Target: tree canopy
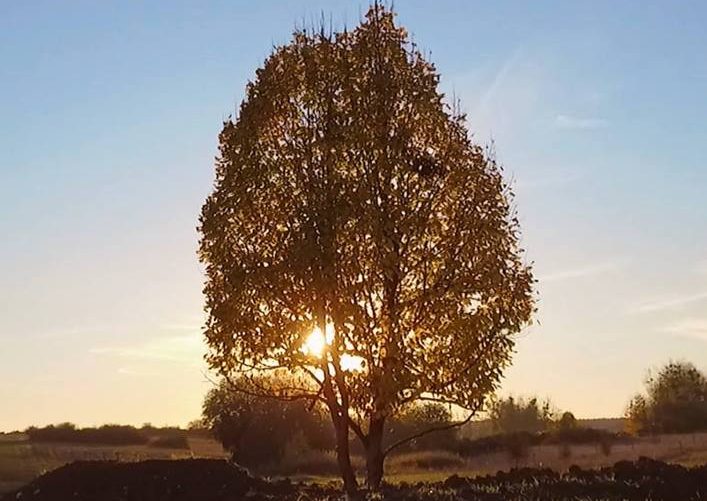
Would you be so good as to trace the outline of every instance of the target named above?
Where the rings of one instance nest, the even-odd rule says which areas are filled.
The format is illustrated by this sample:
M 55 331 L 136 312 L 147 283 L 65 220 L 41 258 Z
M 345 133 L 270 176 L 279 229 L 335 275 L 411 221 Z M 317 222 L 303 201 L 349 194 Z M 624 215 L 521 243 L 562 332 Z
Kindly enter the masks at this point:
M 707 429 L 707 380 L 702 372 L 689 362 L 670 362 L 661 368 L 654 374 L 649 373 L 645 381 L 646 393 L 636 395 L 630 402 L 626 413 L 632 430 L 639 433 L 671 433 L 692 432 Z
M 551 409 L 551 405 L 549 401 L 540 402 L 537 397 L 533 397 L 528 399 L 511 397 L 493 402 L 489 410 L 489 415 L 495 431 L 502 433 L 508 433 L 527 432 L 534 433 L 546 430 L 552 422 L 553 416 Z
M 471 140 L 464 115 L 438 91 L 439 77 L 385 7 L 374 3 L 358 28 L 341 32 L 298 30 L 290 43 L 276 48 L 249 84 L 236 120 L 227 120 L 220 135 L 215 187 L 202 208 L 200 256 L 206 267 L 206 335 L 209 365 L 233 381 L 251 379 L 246 391 L 286 399 L 310 399 L 328 407 L 337 432 L 342 470 L 346 468 L 348 430 L 353 430 L 368 450 L 369 483 L 379 483 L 385 452 L 381 447 L 384 421 L 420 399 L 456 404 L 468 410 L 478 410 L 497 384 L 512 355 L 515 334 L 530 321 L 533 310 L 533 278 L 518 246 L 519 228 L 512 206 L 512 194 L 495 159 Z M 297 383 L 263 385 L 256 375 L 277 370 L 286 371 Z M 349 474 L 347 488 L 356 482 Z

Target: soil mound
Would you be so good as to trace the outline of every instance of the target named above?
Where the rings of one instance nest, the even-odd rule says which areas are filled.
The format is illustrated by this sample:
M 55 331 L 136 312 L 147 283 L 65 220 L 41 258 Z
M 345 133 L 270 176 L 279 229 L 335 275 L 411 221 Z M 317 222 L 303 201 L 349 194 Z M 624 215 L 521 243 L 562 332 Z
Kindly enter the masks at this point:
M 62 500 L 89 501 L 228 501 L 247 498 L 256 499 L 262 496 L 287 494 L 292 490 L 288 482 L 272 483 L 252 477 L 244 470 L 224 460 L 202 459 L 152 460 L 142 462 L 126 463 L 111 461 L 83 461 L 72 463 L 45 474 L 18 491 L 4 497 L 1 501 L 57 501 Z

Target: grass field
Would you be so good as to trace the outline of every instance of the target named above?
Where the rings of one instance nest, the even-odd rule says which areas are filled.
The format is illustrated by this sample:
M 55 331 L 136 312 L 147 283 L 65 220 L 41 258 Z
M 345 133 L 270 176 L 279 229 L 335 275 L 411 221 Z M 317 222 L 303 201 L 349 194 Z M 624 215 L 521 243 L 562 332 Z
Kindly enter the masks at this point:
M 430 482 L 443 480 L 453 474 L 468 476 L 491 474 L 518 466 L 547 467 L 563 472 L 574 463 L 585 469 L 611 465 L 620 460 L 632 460 L 641 456 L 693 466 L 707 463 L 707 433 L 685 435 L 667 435 L 638 439 L 634 443 L 613 445 L 608 455 L 597 445 L 579 445 L 568 447 L 544 445 L 530 448 L 524 458 L 515 460 L 505 453 L 486 454 L 470 458 L 462 458 L 449 452 L 435 451 L 408 453 L 390 457 L 386 464 L 386 479 L 392 483 L 409 482 Z M 146 446 L 94 446 L 63 444 L 42 444 L 30 443 L 24 435 L 17 434 L 0 437 L 0 494 L 20 487 L 43 473 L 70 462 L 81 460 L 104 460 L 137 461 L 148 459 L 178 459 L 192 457 L 221 458 L 227 456 L 216 441 L 207 438 L 189 437 L 189 449 L 164 449 Z M 294 480 L 327 482 L 337 479 L 331 475 L 293 475 Z
M 148 459 L 178 459 L 192 457 L 221 458 L 226 456 L 218 442 L 207 438 L 189 438 L 190 450 L 157 448 L 144 445 L 132 446 L 114 446 L 37 443 L 30 443 L 25 435 L 15 434 L 0 438 L 0 494 L 15 489 L 46 472 L 68 463 L 83 460 L 104 460 L 137 461 Z

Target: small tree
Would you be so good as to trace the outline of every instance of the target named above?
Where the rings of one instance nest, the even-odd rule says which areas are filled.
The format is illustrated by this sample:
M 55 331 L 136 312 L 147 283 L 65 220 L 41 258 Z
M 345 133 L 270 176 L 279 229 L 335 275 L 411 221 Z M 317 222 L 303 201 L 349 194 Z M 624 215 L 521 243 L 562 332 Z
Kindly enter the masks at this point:
M 515 398 L 511 396 L 497 401 L 490 406 L 489 414 L 495 431 L 502 433 L 513 433 L 524 432 L 535 433 L 546 430 L 552 421 L 552 414 L 549 401 L 539 402 L 536 396 L 527 400 L 523 398 Z
M 630 401 L 626 413 L 629 424 L 629 430 L 638 433 L 682 433 L 698 431 L 707 429 L 707 378 L 690 362 L 669 362 L 655 374 L 649 373 L 645 381 L 646 393 L 637 395 Z
M 232 455 L 233 460 L 244 466 L 254 468 L 276 464 L 282 457 L 288 443 L 300 435 L 311 449 L 331 449 L 333 445 L 331 428 L 325 426 L 325 422 L 319 408 L 311 408 L 303 401 L 285 402 L 232 390 L 229 383 L 225 381 L 208 392 L 203 405 L 203 423 Z M 242 389 L 251 386 L 249 382 L 238 382 L 238 387 Z
M 560 433 L 564 433 L 569 432 L 578 428 L 578 424 L 577 420 L 572 412 L 565 411 L 560 418 L 556 423 L 557 428 Z
M 401 440 L 408 448 L 413 450 L 452 449 L 456 443 L 457 429 L 453 427 L 452 415 L 448 407 L 442 404 L 429 402 L 411 406 L 389 420 L 384 438 L 384 444 L 387 448 Z M 431 429 L 441 429 L 435 433 L 425 433 Z M 420 435 L 411 440 L 407 440 L 415 435 Z
M 463 114 L 445 104 L 437 88 L 440 77 L 394 21 L 393 13 L 376 3 L 355 30 L 335 33 L 299 30 L 290 43 L 276 49 L 249 85 L 237 121 L 226 121 L 221 136 L 215 188 L 202 209 L 200 258 L 206 264 L 206 339 L 210 349 L 208 363 L 237 386 L 248 381 L 244 391 L 286 400 L 301 399 L 320 402 L 328 409 L 336 434 L 338 462 L 347 493 L 358 490 L 349 452 L 349 434 L 352 430 L 366 450 L 367 484 L 376 490 L 381 482 L 385 456 L 403 441 L 383 448 L 385 422 L 418 400 L 453 403 L 474 413 L 496 387 L 511 357 L 515 334 L 530 321 L 533 310 L 532 277 L 518 247 L 518 222 L 511 207 L 512 195 L 495 161 L 470 139 Z M 285 386 L 256 381 L 257 375 L 278 369 L 287 371 L 299 382 Z

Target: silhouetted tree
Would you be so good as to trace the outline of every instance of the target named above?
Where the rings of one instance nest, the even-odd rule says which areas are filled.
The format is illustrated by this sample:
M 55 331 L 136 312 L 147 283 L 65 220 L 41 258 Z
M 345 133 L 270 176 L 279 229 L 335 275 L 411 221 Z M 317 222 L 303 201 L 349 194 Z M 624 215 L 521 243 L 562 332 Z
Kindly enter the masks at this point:
M 670 362 L 659 370 L 655 375 L 649 373 L 645 383 L 646 391 L 644 395 L 638 394 L 630 401 L 626 413 L 631 431 L 639 433 L 676 433 L 690 432 L 707 429 L 707 378 L 690 362 Z
M 288 443 L 297 435 L 303 436 L 308 446 L 314 449 L 330 449 L 334 446 L 331 427 L 327 427 L 320 410 L 311 408 L 303 401 L 287 402 L 232 390 L 229 383 L 225 381 L 208 392 L 203 405 L 203 423 L 231 454 L 233 459 L 241 465 L 254 468 L 277 463 L 281 459 Z M 250 387 L 250 382 L 237 382 L 239 389 Z
M 556 423 L 557 428 L 560 433 L 564 432 L 568 432 L 574 430 L 579 426 L 577 420 L 572 412 L 567 411 L 562 414 L 560 418 Z
M 393 13 L 375 3 L 355 30 L 338 33 L 297 31 L 289 44 L 276 48 L 249 85 L 237 121 L 227 120 L 221 133 L 215 187 L 202 209 L 200 257 L 206 267 L 206 332 L 210 366 L 232 381 L 252 381 L 244 391 L 286 400 L 302 399 L 322 402 L 329 410 L 337 438 L 337 458 L 347 492 L 358 489 L 349 454 L 349 433 L 351 429 L 366 448 L 367 484 L 376 489 L 381 482 L 385 455 L 402 442 L 383 448 L 385 421 L 419 399 L 456 404 L 473 412 L 495 388 L 512 355 L 515 334 L 530 321 L 533 310 L 532 277 L 518 247 L 518 222 L 511 208 L 512 195 L 496 162 L 469 138 L 464 115 L 446 105 L 437 88 L 440 77 L 395 23 Z M 255 375 L 277 369 L 287 370 L 299 382 L 285 387 L 258 383 Z M 307 343 L 314 330 L 324 342 Z
M 523 398 L 515 398 L 511 396 L 492 403 L 489 410 L 489 416 L 491 420 L 495 431 L 502 433 L 511 433 L 526 432 L 535 433 L 546 430 L 552 421 L 552 414 L 549 401 L 540 402 L 534 397 L 527 400 Z
M 428 402 L 411 406 L 388 420 L 384 437 L 384 446 L 388 447 L 400 441 L 405 441 L 407 448 L 415 450 L 446 449 L 452 449 L 456 446 L 457 429 L 451 426 L 453 424 L 452 415 L 448 407 L 439 403 Z M 428 430 L 433 428 L 442 430 L 432 433 L 424 433 Z M 420 433 L 421 436 L 407 442 L 407 438 L 411 437 Z

